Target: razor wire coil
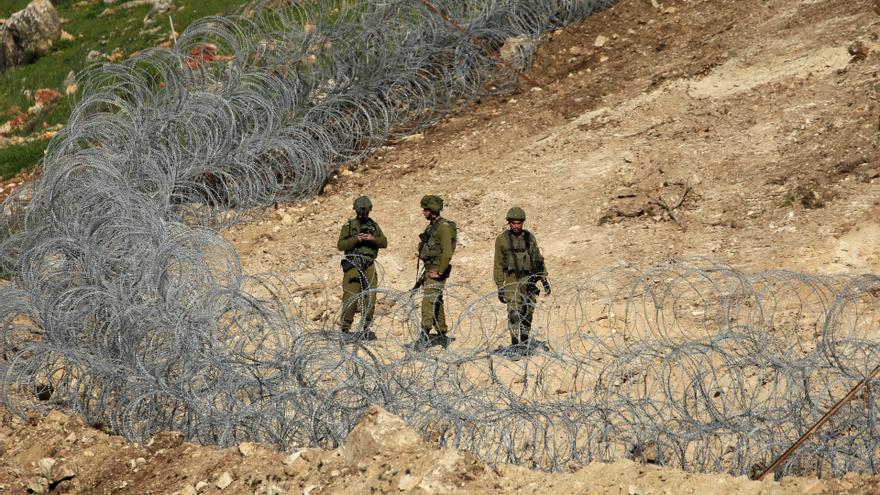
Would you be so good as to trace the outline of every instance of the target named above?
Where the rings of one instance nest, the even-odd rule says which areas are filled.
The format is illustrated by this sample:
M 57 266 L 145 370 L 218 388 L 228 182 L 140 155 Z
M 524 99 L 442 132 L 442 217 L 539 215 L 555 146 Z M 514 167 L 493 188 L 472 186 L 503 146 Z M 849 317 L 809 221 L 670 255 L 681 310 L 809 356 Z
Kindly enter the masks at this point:
M 193 23 L 170 49 L 149 49 L 122 63 L 93 66 L 81 75 L 83 94 L 64 129 L 49 144 L 40 181 L 8 198 L 0 216 L 0 269 L 11 276 L 0 288 L 0 335 L 3 351 L 4 403 L 17 411 L 41 406 L 27 391 L 48 391 L 51 401 L 136 440 L 170 428 L 199 443 L 226 445 L 247 440 L 278 445 L 339 445 L 368 404 L 381 404 L 442 444 L 471 450 L 490 462 L 510 462 L 548 469 L 564 469 L 572 464 L 626 457 L 695 470 L 751 474 L 813 422 L 848 385 L 864 377 L 877 364 L 878 277 L 828 277 L 782 272 L 749 275 L 701 260 L 640 270 L 612 268 L 577 286 L 561 287 L 536 310 L 534 335 L 550 342 L 552 348 L 517 361 L 494 351 L 506 337 L 506 316 L 490 296 L 462 286 L 448 286 L 446 296 L 455 341 L 448 350 L 416 352 L 406 347 L 419 323 L 413 292 L 380 288 L 376 344 L 345 343 L 332 330 L 331 281 L 245 274 L 235 253 L 216 231 L 252 208 L 314 195 L 339 166 L 360 160 L 385 141 L 432 125 L 449 112 L 494 87 L 507 87 L 529 64 L 539 33 L 582 19 L 611 2 L 584 0 L 441 1 L 433 2 L 468 33 L 459 33 L 415 1 L 357 2 L 268 2 L 252 16 L 210 17 Z M 876 398 L 868 389 L 786 464 L 783 472 L 839 475 L 848 471 L 877 472 Z M 472 42 L 473 37 L 493 51 L 518 40 L 513 61 L 504 63 Z

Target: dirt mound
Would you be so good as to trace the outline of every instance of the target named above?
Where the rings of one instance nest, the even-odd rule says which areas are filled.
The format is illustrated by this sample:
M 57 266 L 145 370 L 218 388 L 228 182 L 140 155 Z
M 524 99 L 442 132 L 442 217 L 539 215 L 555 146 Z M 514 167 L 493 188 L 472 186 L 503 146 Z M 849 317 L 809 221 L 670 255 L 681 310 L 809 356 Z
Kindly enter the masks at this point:
M 248 442 L 226 449 L 197 446 L 184 442 L 176 433 L 161 433 L 141 446 L 83 424 L 80 419 L 53 412 L 43 418 L 24 420 L 5 414 L 0 433 L 0 486 L 4 493 L 237 494 L 421 493 L 428 494 L 467 493 L 611 493 L 640 494 L 691 493 L 768 494 L 841 493 L 841 489 L 870 494 L 880 480 L 867 477 L 830 481 L 792 479 L 760 482 L 727 475 L 694 474 L 626 461 L 577 467 L 566 473 L 547 473 L 509 465 L 487 466 L 469 453 L 429 445 L 399 418 L 372 406 L 356 426 L 344 446 L 334 450 L 297 449 L 291 454 L 273 451 Z

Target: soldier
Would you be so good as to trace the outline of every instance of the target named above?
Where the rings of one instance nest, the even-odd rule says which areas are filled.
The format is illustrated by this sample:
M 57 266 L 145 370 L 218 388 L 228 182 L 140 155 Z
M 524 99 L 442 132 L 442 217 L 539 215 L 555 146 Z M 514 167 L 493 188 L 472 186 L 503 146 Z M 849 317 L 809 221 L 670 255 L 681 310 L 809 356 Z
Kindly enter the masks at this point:
M 355 336 L 375 340 L 376 336 L 369 328 L 374 315 L 375 295 L 373 291 L 377 286 L 377 278 L 374 263 L 379 249 L 386 248 L 388 243 L 386 238 L 379 226 L 369 215 L 372 208 L 371 201 L 365 195 L 354 200 L 353 207 L 356 217 L 347 221 L 342 227 L 337 244 L 338 249 L 344 251 L 345 255 L 341 263 L 344 274 L 342 283 L 343 291 L 340 327 L 343 333 L 349 335 L 356 309 L 360 308 L 364 323 L 360 334 Z
M 511 350 L 516 351 L 529 350 L 546 344 L 529 339 L 535 303 L 535 296 L 540 293 L 536 282 L 541 281 L 546 295 L 550 295 L 551 291 L 543 258 L 534 235 L 523 228 L 526 216 L 524 210 L 518 206 L 509 209 L 506 216 L 509 228 L 501 233 L 496 239 L 495 245 L 493 277 L 497 288 L 499 301 L 507 304 L 508 314 L 508 327 L 511 337 Z
M 440 212 L 443 207 L 443 199 L 434 195 L 427 195 L 420 199 L 424 217 L 429 221 L 429 225 L 419 237 L 418 257 L 424 264 L 424 269 L 415 287 L 423 286 L 423 296 L 421 306 L 421 327 L 419 335 L 411 347 L 415 350 L 421 351 L 434 343 L 447 347 L 450 340 L 447 336 L 448 327 L 446 322 L 443 298 L 443 291 L 451 270 L 450 262 L 455 248 L 456 230 L 455 223 L 440 217 Z M 435 327 L 439 335 L 435 338 L 429 333 Z

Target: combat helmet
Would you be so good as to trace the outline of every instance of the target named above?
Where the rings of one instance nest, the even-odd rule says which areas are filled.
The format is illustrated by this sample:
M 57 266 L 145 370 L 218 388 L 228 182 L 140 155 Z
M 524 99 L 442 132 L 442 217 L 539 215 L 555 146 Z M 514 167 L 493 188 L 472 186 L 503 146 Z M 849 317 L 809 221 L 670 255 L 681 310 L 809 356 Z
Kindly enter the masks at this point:
M 506 219 L 508 222 L 513 221 L 526 221 L 526 216 L 525 211 L 521 207 L 515 206 L 508 210 L 506 215 Z
M 353 209 L 359 214 L 364 214 L 369 213 L 372 209 L 372 204 L 369 198 L 365 196 L 361 196 L 354 200 Z
M 427 209 L 434 213 L 439 213 L 443 208 L 443 200 L 439 196 L 433 195 L 425 195 L 421 200 L 420 204 L 423 209 Z

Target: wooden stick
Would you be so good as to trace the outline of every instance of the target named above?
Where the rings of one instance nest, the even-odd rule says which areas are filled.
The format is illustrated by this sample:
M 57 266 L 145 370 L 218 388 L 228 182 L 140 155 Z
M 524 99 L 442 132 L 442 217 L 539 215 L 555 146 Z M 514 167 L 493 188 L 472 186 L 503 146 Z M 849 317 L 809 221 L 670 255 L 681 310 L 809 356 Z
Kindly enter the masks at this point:
M 774 472 L 793 453 L 837 412 L 840 408 L 854 397 L 865 385 L 876 377 L 880 371 L 880 364 L 869 374 L 871 375 L 863 379 L 856 385 L 842 398 L 806 432 L 769 467 L 759 475 L 756 479 L 760 481 L 769 474 Z

